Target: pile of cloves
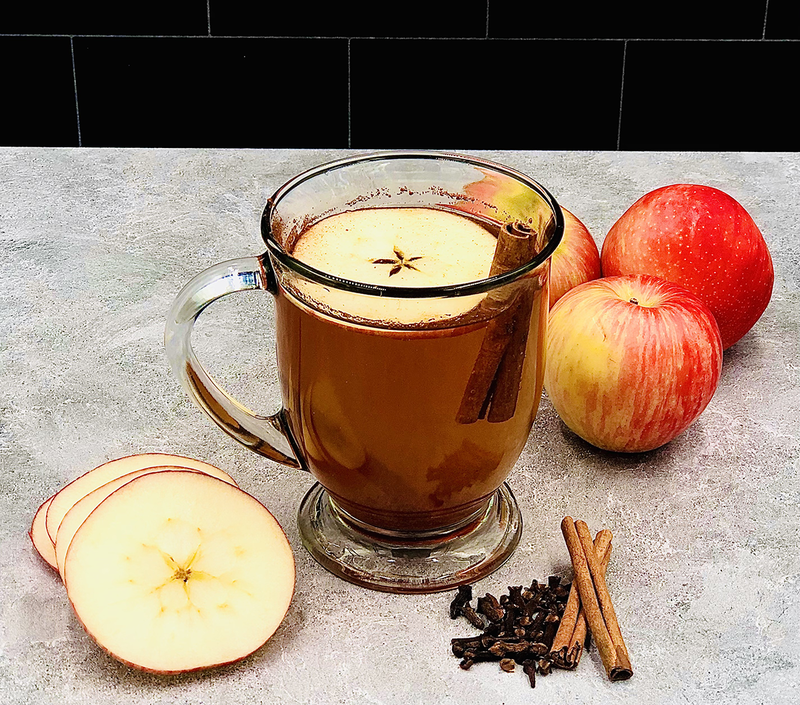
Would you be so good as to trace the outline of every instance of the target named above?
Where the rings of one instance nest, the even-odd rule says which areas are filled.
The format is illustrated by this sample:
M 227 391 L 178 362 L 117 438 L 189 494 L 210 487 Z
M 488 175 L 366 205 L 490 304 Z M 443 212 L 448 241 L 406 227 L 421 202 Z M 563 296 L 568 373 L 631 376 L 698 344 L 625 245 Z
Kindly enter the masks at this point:
M 473 594 L 472 585 L 460 586 L 450 606 L 450 618 L 455 619 L 462 616 L 483 633 L 473 637 L 451 639 L 452 653 L 461 659 L 460 668 L 467 670 L 477 661 L 497 661 L 503 671 L 513 672 L 519 664 L 534 688 L 536 674 L 548 675 L 553 667 L 572 668 L 575 664 L 565 661 L 565 653 L 552 651 L 553 641 L 558 630 L 570 590 L 570 584 L 561 584 L 560 576 L 551 576 L 542 585 L 535 579 L 527 589 L 522 586 L 510 586 L 507 593 L 498 599 L 490 593 L 478 598 L 474 609 L 471 604 Z

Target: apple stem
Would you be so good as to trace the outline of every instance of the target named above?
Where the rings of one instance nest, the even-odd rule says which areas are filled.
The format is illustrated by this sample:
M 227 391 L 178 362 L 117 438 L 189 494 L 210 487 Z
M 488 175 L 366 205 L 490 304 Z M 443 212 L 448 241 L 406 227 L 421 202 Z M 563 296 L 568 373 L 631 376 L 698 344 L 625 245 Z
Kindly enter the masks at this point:
M 635 305 L 639 305 L 639 303 L 637 299 L 632 297 L 629 301 L 633 304 Z

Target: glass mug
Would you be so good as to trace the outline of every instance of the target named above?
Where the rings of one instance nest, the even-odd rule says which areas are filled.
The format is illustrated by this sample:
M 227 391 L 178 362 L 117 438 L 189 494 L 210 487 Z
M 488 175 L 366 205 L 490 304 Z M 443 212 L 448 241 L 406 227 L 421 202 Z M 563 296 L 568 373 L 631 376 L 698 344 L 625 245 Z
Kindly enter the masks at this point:
M 561 209 L 546 189 L 521 173 L 477 158 L 430 152 L 389 152 L 352 157 L 319 166 L 293 178 L 268 199 L 260 224 L 267 252 L 218 264 L 195 276 L 177 296 L 168 317 L 164 343 L 172 369 L 195 402 L 230 436 L 269 459 L 309 471 L 317 481 L 300 504 L 298 523 L 302 542 L 319 563 L 340 577 L 365 587 L 392 592 L 433 592 L 476 580 L 497 569 L 517 547 L 522 527 L 520 512 L 506 479 L 523 450 L 536 414 L 542 390 L 548 307 L 549 258 L 560 241 L 564 228 Z M 498 238 L 488 277 L 435 286 L 400 286 L 352 280 L 319 269 L 291 256 L 294 246 L 310 226 L 329 216 L 357 209 L 422 208 L 468 218 Z M 275 297 L 275 329 L 282 408 L 270 417 L 253 414 L 219 387 L 201 365 L 190 344 L 194 322 L 206 306 L 229 293 L 263 288 Z M 372 261 L 399 268 L 403 253 Z

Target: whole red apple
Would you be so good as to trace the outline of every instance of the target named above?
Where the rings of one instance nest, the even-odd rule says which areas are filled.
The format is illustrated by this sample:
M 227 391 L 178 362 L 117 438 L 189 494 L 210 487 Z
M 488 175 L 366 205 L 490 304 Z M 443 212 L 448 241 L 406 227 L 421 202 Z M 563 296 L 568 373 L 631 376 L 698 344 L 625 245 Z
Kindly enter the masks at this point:
M 601 259 L 603 276 L 626 274 L 651 274 L 679 284 L 697 295 L 713 312 L 720 329 L 724 349 L 728 348 L 749 331 L 767 307 L 772 293 L 774 275 L 771 257 L 761 233 L 750 215 L 735 199 L 718 189 L 699 185 L 678 184 L 660 188 L 647 194 L 634 203 L 611 228 L 603 243 Z
M 568 291 L 581 283 L 599 278 L 601 274 L 600 252 L 592 236 L 584 224 L 573 214 L 562 206 L 565 224 L 562 240 L 551 257 L 551 268 L 549 302 L 550 308 Z
M 611 451 L 638 452 L 654 449 L 670 441 L 684 431 L 705 409 L 717 388 L 722 364 L 722 345 L 718 327 L 709 309 L 694 295 L 676 284 L 649 275 L 634 275 L 602 278 L 579 285 L 561 298 L 549 313 L 545 386 L 549 398 L 561 418 L 570 429 L 592 445 Z

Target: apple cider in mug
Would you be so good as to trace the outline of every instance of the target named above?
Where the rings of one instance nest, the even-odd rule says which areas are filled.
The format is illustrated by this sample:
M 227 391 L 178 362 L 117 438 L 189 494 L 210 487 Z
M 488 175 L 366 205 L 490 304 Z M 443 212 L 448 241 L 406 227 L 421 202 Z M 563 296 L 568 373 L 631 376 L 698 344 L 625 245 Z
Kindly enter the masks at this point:
M 283 282 L 276 301 L 278 360 L 287 422 L 303 458 L 339 508 L 359 522 L 390 531 L 423 531 L 458 525 L 482 510 L 488 497 L 503 483 L 525 444 L 535 416 L 542 385 L 544 336 L 539 334 L 547 315 L 546 268 L 487 294 L 442 298 L 388 298 L 331 289 L 302 278 Z M 484 223 L 453 211 L 419 207 L 361 209 L 326 217 L 300 233 L 290 252 L 300 262 L 347 280 L 398 287 L 431 287 L 478 281 L 491 275 L 501 224 Z

